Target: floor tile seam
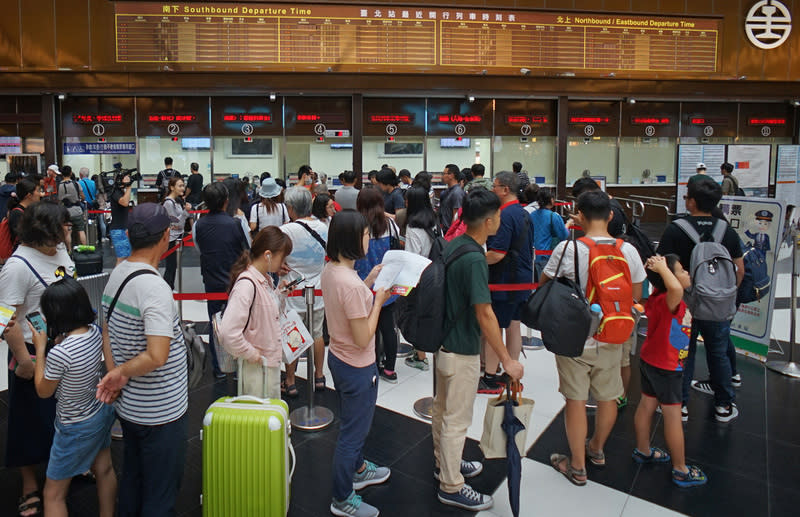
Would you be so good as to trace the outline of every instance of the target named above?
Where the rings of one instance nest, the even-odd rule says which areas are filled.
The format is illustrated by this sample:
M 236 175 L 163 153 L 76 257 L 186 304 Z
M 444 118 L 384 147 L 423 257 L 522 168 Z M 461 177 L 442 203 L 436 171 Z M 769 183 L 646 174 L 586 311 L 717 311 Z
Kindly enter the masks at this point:
M 771 505 L 772 495 L 772 490 L 769 447 L 769 433 L 770 427 L 769 423 L 768 400 L 768 379 L 765 368 L 765 373 L 763 377 L 764 389 L 764 426 L 766 435 L 764 442 L 764 452 L 766 472 L 767 510 L 767 515 L 770 516 L 772 511 Z

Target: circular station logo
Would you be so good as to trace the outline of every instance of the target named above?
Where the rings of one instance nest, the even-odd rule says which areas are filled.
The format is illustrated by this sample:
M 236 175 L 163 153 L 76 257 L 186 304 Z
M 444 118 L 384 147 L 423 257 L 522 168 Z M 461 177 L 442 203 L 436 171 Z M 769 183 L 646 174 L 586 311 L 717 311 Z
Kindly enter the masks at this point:
M 459 136 L 463 136 L 466 132 L 466 126 L 463 124 L 458 123 L 455 127 L 455 133 Z
M 528 124 L 523 124 L 520 129 L 521 134 L 524 136 L 530 136 L 532 132 L 532 127 Z
M 398 130 L 398 129 L 397 125 L 396 125 L 392 123 L 386 125 L 386 134 L 390 136 L 393 136 L 397 134 Z
M 590 136 L 594 135 L 595 131 L 595 129 L 593 125 L 588 125 L 584 127 L 584 132 L 586 136 Z
M 647 137 L 651 137 L 655 135 L 656 131 L 655 127 L 653 125 L 649 125 L 645 127 L 645 134 Z
M 94 135 L 99 136 L 97 137 L 102 136 L 105 132 L 105 127 L 101 124 L 95 124 L 92 129 Z
M 167 132 L 171 135 L 176 135 L 180 132 L 180 128 L 178 124 L 172 123 L 167 126 Z
M 791 32 L 792 26 L 791 12 L 784 4 L 777 0 L 760 0 L 751 7 L 745 19 L 745 29 L 747 37 L 752 44 L 759 48 L 767 50 L 779 47 L 787 40 Z

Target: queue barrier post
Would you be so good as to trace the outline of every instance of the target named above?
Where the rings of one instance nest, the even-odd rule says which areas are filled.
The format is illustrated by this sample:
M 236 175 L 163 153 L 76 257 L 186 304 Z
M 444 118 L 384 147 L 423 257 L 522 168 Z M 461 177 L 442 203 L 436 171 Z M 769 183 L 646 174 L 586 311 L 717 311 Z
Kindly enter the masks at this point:
M 315 382 L 314 361 L 315 353 L 313 344 L 308 350 L 307 367 L 308 401 L 308 405 L 303 407 L 298 408 L 291 412 L 290 419 L 293 427 L 299 430 L 306 431 L 318 431 L 324 429 L 332 423 L 334 418 L 332 411 L 325 407 L 321 406 L 315 406 L 314 401 L 315 392 L 314 387 Z M 305 321 L 306 325 L 309 330 L 313 329 L 314 317 L 314 299 L 315 297 L 313 284 L 304 286 L 304 296 L 306 304 L 306 316 Z
M 182 261 L 183 239 L 178 239 L 178 248 L 175 252 L 177 253 L 176 261 L 177 265 L 177 280 L 178 294 L 183 292 L 182 286 L 183 288 Z M 182 323 L 183 321 L 183 300 L 179 300 L 178 303 L 179 318 Z
M 796 327 L 797 323 L 796 319 L 797 305 L 797 283 L 798 273 L 797 269 L 798 247 L 800 247 L 800 232 L 796 228 L 792 233 L 792 259 L 790 315 L 790 334 L 788 360 L 774 360 L 766 362 L 766 367 L 775 372 L 794 378 L 800 378 L 800 365 L 794 359 L 794 350 L 796 346 Z
M 432 353 L 432 360 L 433 386 L 433 397 L 423 397 L 414 402 L 413 409 L 414 413 L 420 418 L 430 421 L 432 420 L 432 415 L 434 399 L 436 394 L 436 354 Z

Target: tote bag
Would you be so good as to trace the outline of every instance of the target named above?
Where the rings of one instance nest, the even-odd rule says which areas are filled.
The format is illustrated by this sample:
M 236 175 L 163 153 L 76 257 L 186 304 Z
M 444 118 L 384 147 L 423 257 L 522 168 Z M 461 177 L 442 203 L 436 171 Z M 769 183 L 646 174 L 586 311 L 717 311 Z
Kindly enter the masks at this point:
M 515 404 L 513 411 L 515 415 L 526 428 L 515 435 L 515 441 L 522 457 L 527 453 L 525 449 L 527 433 L 532 412 L 535 402 L 531 399 L 522 397 L 520 392 L 514 386 L 519 387 L 518 383 L 512 383 L 512 388 L 501 394 L 496 398 L 489 400 L 484 418 L 483 431 L 479 445 L 486 459 L 506 458 L 507 454 L 507 434 L 501 427 L 505 414 L 505 401 L 512 400 Z

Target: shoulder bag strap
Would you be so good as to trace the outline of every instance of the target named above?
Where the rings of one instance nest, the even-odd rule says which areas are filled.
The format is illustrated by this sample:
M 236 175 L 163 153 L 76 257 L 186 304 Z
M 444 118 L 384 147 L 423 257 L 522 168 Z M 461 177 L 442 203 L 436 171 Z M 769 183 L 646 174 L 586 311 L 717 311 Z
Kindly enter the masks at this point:
M 40 274 L 36 270 L 27 259 L 19 255 L 13 255 L 9 258 L 16 258 L 22 260 L 45 288 L 49 286 L 48 285 Z
M 712 235 L 713 241 L 718 243 L 722 243 L 726 233 L 727 229 L 727 223 L 721 219 L 717 219 L 713 231 Z
M 483 254 L 483 249 L 476 246 L 469 242 L 460 246 L 449 256 L 447 258 L 444 263 L 445 271 L 445 279 L 448 267 L 459 258 L 469 253 L 476 252 Z M 447 337 L 455 326 L 457 322 L 461 320 L 469 311 L 464 310 L 460 310 L 457 317 L 455 319 L 447 321 L 445 326 L 445 330 L 442 337 L 442 341 Z
M 701 236 L 691 223 L 685 218 L 674 220 L 674 224 L 680 229 L 696 244 L 700 243 L 701 239 Z
M 324 240 L 319 234 L 308 225 L 302 221 L 296 220 L 294 222 L 300 225 L 304 228 L 317 240 L 324 250 L 326 250 L 326 244 Z
M 110 305 L 106 315 L 105 321 L 108 323 L 115 307 L 122 292 L 127 283 L 136 277 L 146 274 L 157 275 L 154 271 L 147 269 L 140 269 L 133 272 L 126 277 L 120 285 Z
M 252 315 L 252 311 L 256 296 L 257 296 L 257 287 L 255 283 L 252 279 L 246 277 L 242 278 L 240 277 L 236 282 L 238 283 L 239 280 L 246 280 L 250 282 L 253 286 L 254 290 L 253 300 L 252 300 L 248 314 L 248 317 L 245 324 L 244 329 L 247 329 Z
M 89 202 L 94 202 L 96 197 L 92 195 L 90 189 L 85 182 L 86 181 L 85 177 L 84 179 L 80 180 L 80 182 L 87 195 L 90 197 Z

